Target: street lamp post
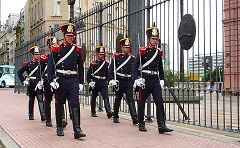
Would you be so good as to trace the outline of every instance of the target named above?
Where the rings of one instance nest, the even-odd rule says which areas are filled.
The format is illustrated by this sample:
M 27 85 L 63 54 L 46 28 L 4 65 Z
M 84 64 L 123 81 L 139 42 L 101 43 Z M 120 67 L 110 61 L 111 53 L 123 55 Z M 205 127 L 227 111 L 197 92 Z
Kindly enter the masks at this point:
M 183 82 L 184 80 L 184 51 L 182 47 L 180 49 L 180 81 Z M 183 16 L 183 0 L 180 0 L 180 8 L 181 20 Z
M 70 19 L 71 17 L 73 22 L 74 20 L 74 8 L 75 0 L 68 0 L 68 5 L 70 5 Z

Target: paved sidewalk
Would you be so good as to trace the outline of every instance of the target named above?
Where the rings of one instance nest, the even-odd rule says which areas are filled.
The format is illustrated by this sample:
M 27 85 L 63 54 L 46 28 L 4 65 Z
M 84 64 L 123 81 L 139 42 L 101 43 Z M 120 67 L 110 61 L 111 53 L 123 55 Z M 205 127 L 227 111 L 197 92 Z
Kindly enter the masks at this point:
M 169 134 L 158 135 L 157 128 L 151 125 L 147 125 L 148 132 L 139 132 L 137 126 L 133 126 L 129 120 L 124 119 L 120 119 L 121 124 L 114 124 L 111 119 L 107 119 L 105 113 L 98 113 L 99 118 L 91 118 L 89 112 L 89 108 L 81 108 L 81 126 L 83 130 L 87 135 L 87 137 L 77 140 L 73 138 L 72 125 L 68 119 L 69 123 L 65 130 L 65 137 L 57 137 L 56 134 L 54 109 L 52 109 L 54 127 L 50 128 L 45 127 L 45 123 L 40 121 L 40 118 L 36 99 L 35 104 L 35 120 L 32 121 L 28 120 L 27 113 L 28 97 L 22 94 L 14 94 L 12 89 L 0 89 L 0 125 L 5 132 L 21 147 L 45 147 L 43 148 L 52 147 L 72 147 L 91 148 L 98 147 L 111 148 L 115 147 L 128 148 L 140 147 L 145 148 L 145 147 L 158 148 L 162 147 L 167 148 L 173 148 L 180 147 L 189 148 L 187 147 L 201 148 L 205 147 L 210 148 L 236 148 L 240 147 L 239 145 L 237 145 L 219 140 L 213 140 L 202 136 L 203 133 L 196 134 L 186 133 L 182 133 L 180 128 L 176 131 Z M 0 141 L 1 139 L 4 145 L 4 141 L 0 135 Z M 174 125 L 168 127 L 175 127 Z

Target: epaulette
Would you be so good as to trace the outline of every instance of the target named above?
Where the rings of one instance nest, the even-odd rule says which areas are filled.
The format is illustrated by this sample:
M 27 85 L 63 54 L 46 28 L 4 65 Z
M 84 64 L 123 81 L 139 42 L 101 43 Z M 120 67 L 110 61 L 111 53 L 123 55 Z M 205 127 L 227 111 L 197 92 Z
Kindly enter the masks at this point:
M 24 67 L 28 65 L 30 63 L 28 62 L 23 62 L 22 67 Z
M 135 56 L 131 55 L 132 62 L 133 61 L 135 60 Z
M 82 54 L 82 48 L 80 46 L 76 46 L 76 50 L 78 54 Z
M 106 64 L 109 65 L 109 61 L 105 61 Z
M 114 53 L 114 58 L 117 60 L 119 58 L 120 54 L 118 53 Z
M 59 53 L 60 51 L 60 45 L 59 44 L 56 44 L 52 45 L 52 52 L 54 52 Z
M 40 56 L 40 61 L 43 62 L 47 62 L 48 60 L 48 55 L 46 54 L 44 54 Z
M 162 57 L 164 54 L 162 50 L 160 49 L 158 49 L 158 54 Z
M 96 65 L 96 61 L 93 61 L 93 63 L 92 61 L 90 65 L 93 67 L 97 66 Z
M 142 47 L 138 50 L 140 50 L 140 54 L 143 55 L 145 55 L 147 50 L 146 49 L 148 48 L 144 47 Z

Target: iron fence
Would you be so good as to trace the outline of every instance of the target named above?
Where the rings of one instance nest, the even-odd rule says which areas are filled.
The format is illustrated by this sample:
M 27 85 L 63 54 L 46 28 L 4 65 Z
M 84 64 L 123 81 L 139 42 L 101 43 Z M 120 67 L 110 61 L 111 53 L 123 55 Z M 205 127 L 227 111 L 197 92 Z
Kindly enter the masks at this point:
M 156 26 L 160 28 L 161 47 L 164 52 L 163 61 L 164 63 L 165 77 L 170 86 L 163 89 L 163 94 L 165 109 L 167 120 L 218 129 L 239 133 L 240 130 L 239 125 L 239 60 L 239 38 L 239 25 L 238 0 L 207 0 L 139 0 L 108 0 L 105 2 L 96 3 L 94 7 L 86 12 L 75 18 L 75 23 L 78 29 L 77 40 L 77 44 L 83 46 L 83 50 L 85 63 L 85 75 L 91 61 L 93 61 L 96 57 L 94 50 L 96 46 L 101 43 L 106 47 L 106 59 L 110 61 L 114 52 L 119 52 L 120 48 L 117 41 L 127 33 L 133 42 L 133 54 L 137 55 L 139 45 L 144 46 L 147 44 L 145 32 L 146 28 L 151 26 L 155 22 Z M 178 29 L 181 19 L 184 14 L 190 14 L 194 17 L 196 24 L 196 37 L 194 45 L 191 49 L 186 51 L 181 49 L 178 39 Z M 46 38 L 51 32 L 55 32 L 58 38 L 63 39 L 59 28 L 55 28 L 23 44 L 16 50 L 15 63 L 16 69 L 20 68 L 23 61 L 31 59 L 26 50 L 36 42 L 42 49 L 46 50 Z M 152 117 L 155 117 L 155 107 L 150 96 L 147 102 L 146 118 L 150 122 Z M 85 105 L 89 105 L 91 97 L 87 90 L 87 84 L 85 84 L 85 90 L 81 97 L 81 103 Z M 181 105 L 189 118 L 184 118 L 177 105 L 174 96 L 179 100 Z M 20 84 L 17 77 L 16 82 L 15 92 L 20 92 L 24 91 L 24 87 Z M 127 106 L 123 101 L 120 107 L 121 111 L 128 112 Z M 109 88 L 111 106 L 113 107 L 114 99 L 114 95 Z M 102 99 L 98 100 L 100 109 L 102 106 Z M 140 44 L 137 37 L 139 33 L 140 39 Z M 173 94 L 169 91 L 172 90 Z

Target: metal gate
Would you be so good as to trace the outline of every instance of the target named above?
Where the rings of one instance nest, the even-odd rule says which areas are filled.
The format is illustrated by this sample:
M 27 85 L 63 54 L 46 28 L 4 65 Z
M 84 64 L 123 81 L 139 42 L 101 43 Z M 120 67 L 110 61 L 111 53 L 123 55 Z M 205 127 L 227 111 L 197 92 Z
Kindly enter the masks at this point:
M 104 2 L 95 3 L 95 6 L 74 19 L 78 29 L 77 44 L 84 47 L 85 71 L 85 75 L 90 63 L 96 58 L 94 50 L 96 46 L 101 43 L 106 47 L 106 59 L 110 61 L 114 52 L 120 50 L 116 40 L 128 34 L 133 43 L 133 54 L 137 55 L 139 45 L 144 46 L 148 43 L 145 33 L 146 28 L 152 26 L 154 22 L 160 29 L 161 47 L 164 52 L 164 56 L 163 60 L 164 64 L 165 76 L 170 86 L 163 89 L 166 116 L 167 120 L 182 122 L 195 125 L 235 132 L 240 132 L 239 125 L 239 70 L 239 29 L 239 14 L 238 9 L 239 5 L 238 0 L 158 0 L 108 0 Z M 190 14 L 194 17 L 196 24 L 196 38 L 193 47 L 189 50 L 182 50 L 178 40 L 178 29 L 181 19 L 184 14 Z M 22 44 L 16 51 L 15 62 L 16 69 L 20 68 L 22 62 L 26 59 L 30 60 L 30 56 L 26 52 L 33 43 L 37 42 L 42 49 L 46 49 L 46 37 L 52 32 L 56 32 L 58 38 L 63 39 L 59 28 L 53 28 L 52 30 L 27 42 Z M 149 120 L 155 116 L 155 108 L 150 95 L 147 105 L 146 116 Z M 170 93 L 169 88 L 173 91 L 189 118 L 186 121 L 175 102 L 172 94 Z M 90 99 L 87 89 L 87 83 L 85 91 L 81 96 L 81 103 L 89 105 Z M 24 92 L 24 88 L 19 82 L 17 77 L 16 82 L 15 92 Z M 121 106 L 121 111 L 128 112 L 127 105 L 123 102 Z M 113 107 L 114 99 L 112 95 L 111 104 Z M 138 34 L 140 37 L 140 44 L 137 38 Z M 101 99 L 99 102 L 101 108 Z

